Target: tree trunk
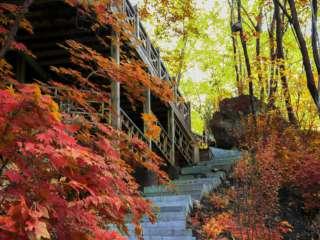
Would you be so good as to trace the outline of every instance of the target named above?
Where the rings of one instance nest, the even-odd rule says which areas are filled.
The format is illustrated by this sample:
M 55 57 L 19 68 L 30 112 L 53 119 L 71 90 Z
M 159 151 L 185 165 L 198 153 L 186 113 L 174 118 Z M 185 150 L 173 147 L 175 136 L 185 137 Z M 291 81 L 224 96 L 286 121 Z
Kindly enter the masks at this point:
M 270 29 L 269 32 L 269 38 L 270 58 L 271 63 L 270 70 L 270 75 L 268 101 L 268 109 L 274 109 L 275 107 L 275 95 L 277 88 L 277 82 L 275 77 L 276 73 L 275 58 L 276 57 L 275 48 L 274 30 L 275 28 L 275 14 L 274 12 L 273 16 Z
M 235 70 L 237 87 L 238 93 L 238 95 L 242 95 L 243 93 L 243 86 L 242 79 L 240 75 L 240 71 L 238 62 L 237 57 L 238 52 L 237 47 L 237 40 L 232 29 L 232 27 L 234 23 L 234 0 L 230 1 L 232 2 L 229 1 L 230 13 L 230 27 L 232 43 L 233 51 L 234 66 Z
M 265 93 L 263 78 L 262 74 L 262 70 L 261 55 L 260 56 L 261 50 L 261 37 L 260 39 L 262 24 L 262 15 L 263 11 L 262 6 L 259 13 L 259 14 L 257 17 L 257 23 L 255 27 L 256 35 L 256 59 L 257 63 L 258 79 L 260 87 L 260 101 L 263 102 L 264 102 L 264 91 Z
M 312 15 L 312 44 L 313 56 L 317 71 L 318 77 L 318 93 L 319 95 L 320 87 L 320 62 L 319 49 L 318 51 L 319 45 L 319 37 L 317 29 L 318 22 L 317 21 L 318 18 L 317 17 L 318 9 L 317 0 L 313 0 L 311 1 Z
M 319 113 L 320 113 L 320 107 L 319 94 L 315 83 L 313 74 L 312 69 L 312 67 L 307 47 L 306 42 L 302 33 L 300 25 L 298 18 L 295 2 L 294 0 L 289 0 L 289 4 L 291 13 L 291 17 L 292 25 L 295 31 L 299 44 L 300 51 L 303 59 L 303 63 L 306 75 L 307 81 L 307 86 Z
M 277 47 L 276 53 L 277 57 L 277 61 L 279 68 L 280 77 L 283 90 L 283 93 L 285 101 L 286 108 L 288 116 L 289 122 L 295 126 L 299 125 L 298 124 L 297 120 L 294 113 L 291 102 L 290 94 L 286 75 L 285 74 L 285 64 L 284 60 L 283 41 L 283 22 L 280 13 L 280 9 L 279 5 L 277 1 L 274 1 L 275 14 L 276 20 L 276 35 L 277 43 L 276 41 Z
M 241 23 L 242 27 L 240 29 L 240 37 L 244 55 L 245 59 L 246 68 L 247 70 L 247 74 L 249 81 L 249 93 L 250 97 L 251 111 L 254 116 L 255 116 L 254 99 L 253 85 L 252 78 L 251 68 L 250 61 L 248 53 L 246 41 L 243 28 L 241 10 L 241 0 L 238 0 L 238 22 Z

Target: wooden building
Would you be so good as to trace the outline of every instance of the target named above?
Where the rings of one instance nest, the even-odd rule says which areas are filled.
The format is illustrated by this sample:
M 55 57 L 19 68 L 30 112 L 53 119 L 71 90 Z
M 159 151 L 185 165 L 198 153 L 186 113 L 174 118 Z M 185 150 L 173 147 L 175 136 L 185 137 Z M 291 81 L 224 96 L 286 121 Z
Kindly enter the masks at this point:
M 7 57 L 14 67 L 19 81 L 26 82 L 31 82 L 35 79 L 46 82 L 51 76 L 50 66 L 68 67 L 70 63 L 68 52 L 56 44 L 63 43 L 69 39 L 73 39 L 94 49 L 105 56 L 112 56 L 119 64 L 122 54 L 126 54 L 125 48 L 120 51 L 119 43 L 111 40 L 108 47 L 102 45 L 91 31 L 81 26 L 83 23 L 77 9 L 71 7 L 62 0 L 35 0 L 28 12 L 27 19 L 33 24 L 34 34 L 28 35 L 19 32 L 17 38 L 27 46 L 35 55 L 35 60 L 23 54 L 9 53 Z M 150 90 L 146 88 L 146 100 L 144 104 L 139 104 L 133 108 L 127 98 L 123 88 L 118 82 L 111 81 L 111 103 L 113 114 L 106 110 L 106 103 L 98 103 L 101 115 L 112 125 L 127 132 L 131 136 L 135 135 L 147 142 L 152 149 L 170 163 L 169 165 L 174 171 L 185 165 L 191 164 L 197 161 L 198 155 L 195 147 L 193 135 L 191 131 L 190 110 L 190 104 L 173 102 L 165 104 L 152 94 Z M 127 17 L 127 21 L 133 26 L 135 37 L 141 41 L 132 49 L 133 45 L 127 44 L 137 57 L 144 62 L 149 73 L 171 83 L 172 79 L 160 57 L 160 53 L 152 44 L 144 28 L 141 23 L 136 9 L 130 4 L 129 0 L 123 0 L 123 5 L 120 10 L 124 12 Z M 141 117 L 141 113 L 152 113 L 158 118 L 161 129 L 160 140 L 151 142 L 144 134 L 144 124 Z M 86 114 L 70 102 L 63 102 L 59 102 L 61 110 L 73 114 Z M 175 90 L 175 98 L 181 97 L 179 90 Z M 58 100 L 58 89 L 54 97 Z M 111 28 L 109 34 L 113 34 Z

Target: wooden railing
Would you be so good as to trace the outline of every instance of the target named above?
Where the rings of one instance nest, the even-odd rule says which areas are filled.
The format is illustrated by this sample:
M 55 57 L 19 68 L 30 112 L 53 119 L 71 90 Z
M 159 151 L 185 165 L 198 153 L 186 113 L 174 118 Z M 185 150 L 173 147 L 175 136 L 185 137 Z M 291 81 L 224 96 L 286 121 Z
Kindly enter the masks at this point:
M 121 109 L 120 111 L 121 127 L 123 131 L 127 133 L 130 137 L 134 137 L 135 136 L 139 138 L 141 140 L 147 143 L 148 141 L 147 137 L 145 135 L 142 130 L 139 129 L 139 128 L 131 119 L 125 112 L 125 111 Z
M 179 150 L 179 151 L 187 161 L 191 163 L 193 161 L 194 149 L 194 143 L 192 137 L 191 137 L 186 133 L 186 129 L 183 127 L 179 121 L 176 121 L 175 130 L 175 145 L 177 150 Z
M 78 116 L 82 116 L 88 119 L 92 113 L 90 113 L 70 100 L 68 99 L 62 99 L 62 95 L 60 94 L 59 89 L 54 87 L 50 87 L 50 89 L 52 96 L 59 106 L 61 111 L 68 114 L 73 117 Z M 144 133 L 134 122 L 123 109 L 120 109 L 120 113 L 121 129 L 126 132 L 129 137 L 137 137 L 141 140 L 147 143 L 150 142 L 148 138 Z M 170 154 L 172 150 L 172 142 L 169 137 L 164 127 L 158 122 L 157 124 L 161 130 L 160 135 L 158 140 L 154 140 L 153 142 L 155 146 L 166 159 L 166 160 L 170 160 Z M 88 101 L 88 103 L 94 105 L 96 110 L 96 114 L 110 124 L 111 122 L 111 116 L 112 112 L 110 108 L 110 103 L 108 102 Z
M 174 111 L 175 121 L 175 142 L 172 141 L 172 136 L 170 137 L 163 126 L 159 122 L 158 124 L 161 129 L 160 137 L 158 141 L 153 141 L 154 145 L 168 161 L 170 159 L 174 143 L 175 147 L 188 162 L 192 162 L 193 158 L 193 140 L 190 128 L 190 105 L 184 102 L 180 102 L 178 103 L 173 103 L 170 105 Z M 127 21 L 131 24 L 134 29 L 134 45 L 136 48 L 139 55 L 148 68 L 151 74 L 165 81 L 169 81 L 174 88 L 173 82 L 164 64 L 161 59 L 160 54 L 158 49 L 154 47 L 143 26 L 139 19 L 138 10 L 132 6 L 129 0 L 123 0 L 122 11 L 127 15 Z M 144 133 L 125 112 L 124 110 L 120 109 L 121 128 L 130 136 L 136 136 L 145 142 L 149 142 L 149 140 Z M 63 101 L 59 100 L 58 102 L 62 111 L 66 112 L 72 115 L 80 115 L 87 116 L 90 114 L 82 108 L 77 106 L 70 101 Z M 111 123 L 111 119 L 110 104 L 101 102 L 92 101 L 91 103 L 95 105 L 99 116 L 105 118 L 106 122 Z M 180 92 L 176 91 L 177 99 L 182 96 Z M 58 98 L 58 93 L 56 90 L 53 97 Z
M 61 112 L 67 113 L 68 114 L 72 116 L 81 116 L 88 117 L 93 114 L 91 113 L 90 113 L 82 107 L 76 104 L 72 101 L 69 99 L 63 99 L 59 89 L 55 87 L 49 87 L 50 93 L 53 98 L 58 104 Z M 88 102 L 91 106 L 95 108 L 95 114 L 97 114 L 97 116 L 108 120 L 108 123 L 110 123 L 110 113 L 111 115 L 110 108 L 110 104 L 111 103 L 107 102 L 92 100 L 88 100 Z M 81 91 L 85 91 L 87 90 L 83 90 Z
M 160 134 L 159 139 L 154 141 L 154 142 L 156 146 L 165 157 L 168 160 L 170 160 L 170 156 L 172 149 L 172 142 L 168 134 L 165 129 L 161 124 L 159 121 L 157 124 L 160 128 L 161 130 Z
M 129 0 L 124 0 L 124 12 L 127 16 L 127 20 L 133 27 L 135 32 L 134 33 L 135 37 L 138 42 L 138 47 L 140 51 L 143 55 L 142 57 L 144 61 L 148 63 L 152 70 L 152 73 L 157 76 L 161 79 L 167 80 L 171 80 L 167 70 L 160 57 L 159 50 L 154 47 L 143 26 L 139 19 L 139 15 L 137 9 L 130 4 Z
M 161 59 L 159 49 L 155 48 L 152 43 L 145 30 L 140 20 L 139 19 L 139 15 L 137 9 L 132 6 L 129 0 L 123 0 L 124 2 L 123 6 L 123 10 L 127 17 L 127 22 L 131 24 L 134 30 L 135 40 L 136 40 L 134 45 L 137 46 L 137 51 L 140 56 L 149 69 L 149 70 L 153 75 L 158 77 L 163 80 L 169 81 L 172 86 L 174 84 L 165 66 L 165 65 Z M 176 106 L 177 113 L 180 115 L 180 120 L 182 120 L 186 127 L 190 128 L 189 118 L 190 116 L 190 105 L 184 102 L 183 102 Z M 177 97 L 182 97 L 182 94 L 177 89 Z

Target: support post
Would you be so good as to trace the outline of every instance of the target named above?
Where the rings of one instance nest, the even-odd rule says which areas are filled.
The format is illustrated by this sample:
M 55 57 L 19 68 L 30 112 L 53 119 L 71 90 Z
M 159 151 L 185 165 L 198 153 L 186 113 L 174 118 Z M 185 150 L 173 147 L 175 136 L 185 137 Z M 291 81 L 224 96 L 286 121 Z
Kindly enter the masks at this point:
M 150 89 L 147 89 L 145 92 L 145 101 L 143 105 L 143 112 L 149 114 L 153 113 L 152 112 L 151 105 L 151 93 Z M 152 148 L 152 143 L 151 139 L 148 139 L 148 142 L 149 148 Z M 146 129 L 147 131 L 145 124 L 144 126 L 144 132 L 146 132 Z
M 158 48 L 156 49 L 157 53 L 157 64 L 158 76 L 161 80 L 162 79 L 161 66 L 160 50 L 159 48 Z
M 194 150 L 193 163 L 198 163 L 200 160 L 200 156 L 199 147 L 197 143 L 196 143 L 193 148 L 194 148 Z
M 140 37 L 140 19 L 138 10 L 138 6 L 136 4 L 134 8 L 135 10 L 135 30 L 136 37 L 139 41 Z
M 20 82 L 24 83 L 26 80 L 26 62 L 23 56 L 21 55 L 17 55 L 18 58 L 17 63 L 17 80 Z
M 168 112 L 168 121 L 169 131 L 168 133 L 172 143 L 170 154 L 170 161 L 173 166 L 175 165 L 175 115 L 174 110 L 171 106 Z
M 111 123 L 113 127 L 117 129 L 121 129 L 120 107 L 120 84 L 117 80 L 112 80 L 111 85 Z M 113 32 L 112 36 L 111 53 L 111 57 L 114 58 L 117 64 L 120 64 L 120 42 L 118 33 Z
M 188 130 L 192 131 L 191 130 L 191 103 L 189 102 L 186 103 L 187 107 L 187 117 L 186 115 L 187 118 Z
M 152 112 L 151 105 L 151 93 L 150 89 L 147 89 L 145 92 L 145 101 L 143 105 L 143 112 L 149 114 L 153 113 Z M 148 170 L 147 169 L 146 176 L 146 184 L 147 186 L 154 185 L 158 184 L 158 180 L 156 175 L 152 172 Z M 150 139 L 148 139 L 148 145 L 151 150 L 152 150 L 152 140 Z M 144 133 L 147 130 L 145 124 L 144 126 Z

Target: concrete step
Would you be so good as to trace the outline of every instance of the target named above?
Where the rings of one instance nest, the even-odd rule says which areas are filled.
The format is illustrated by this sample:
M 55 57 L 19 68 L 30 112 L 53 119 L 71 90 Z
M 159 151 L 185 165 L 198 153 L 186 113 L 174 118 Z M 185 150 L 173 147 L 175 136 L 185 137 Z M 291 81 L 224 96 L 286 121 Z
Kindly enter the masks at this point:
M 150 222 L 145 222 L 141 223 L 141 225 L 145 231 L 145 229 L 153 230 L 151 229 L 165 228 L 169 229 L 169 230 L 173 228 L 176 229 L 186 229 L 186 220 L 184 219 L 185 220 L 175 221 L 159 221 L 153 224 Z M 134 225 L 132 224 L 127 224 L 128 229 L 134 231 Z
M 211 151 L 215 159 L 216 158 L 222 158 L 236 156 L 238 156 L 242 153 L 238 150 L 230 150 L 218 148 L 211 147 L 210 146 L 209 151 Z
M 191 236 L 173 236 L 175 237 L 169 236 L 155 236 L 151 235 L 153 236 L 143 236 L 143 239 L 146 240 L 196 240 L 196 238 Z M 137 238 L 131 237 L 130 236 L 129 240 L 137 240 Z
M 182 212 L 161 212 L 157 213 L 157 221 L 182 221 L 186 219 L 187 213 L 188 212 L 184 212 L 180 211 Z M 149 222 L 149 219 L 145 217 L 145 218 L 142 219 L 143 222 Z
M 191 175 L 180 175 L 178 179 L 181 180 L 191 180 L 198 179 L 200 178 L 194 175 L 190 174 Z
M 172 193 L 177 195 L 180 193 L 184 193 L 190 191 L 200 190 L 204 187 L 208 186 L 214 183 L 215 181 L 213 177 L 211 184 L 199 183 L 195 182 L 191 184 L 181 184 L 177 185 L 174 187 L 169 187 L 161 185 L 159 186 L 155 186 L 145 187 L 144 190 L 144 194 L 155 193 L 159 193 L 160 196 L 161 194 L 162 193 L 167 192 Z
M 226 178 L 226 174 L 225 171 L 218 171 L 214 172 L 209 172 L 202 175 L 203 176 L 206 178 L 210 179 L 215 178 L 219 178 L 223 180 Z M 196 175 L 188 174 L 186 175 L 180 175 L 179 178 L 181 180 L 192 180 L 203 179 L 196 176 L 198 175 Z
M 190 210 L 190 206 L 184 206 L 178 205 L 176 206 L 164 206 L 160 207 L 158 212 L 160 213 L 169 212 L 183 213 L 187 215 L 187 212 L 188 214 Z
M 143 239 L 146 240 L 196 240 L 196 238 L 194 237 L 191 236 L 193 235 L 187 236 L 156 236 L 152 235 L 150 236 L 146 235 L 148 236 L 143 236 Z M 137 238 L 133 237 L 129 237 L 129 240 L 138 240 Z
M 194 200 L 200 200 L 203 195 L 209 191 L 207 190 L 208 191 L 193 190 L 195 191 L 181 192 L 181 194 L 190 194 L 190 195 L 193 201 Z M 170 192 L 164 192 L 160 194 L 165 195 L 171 195 L 175 193 Z M 148 196 L 156 196 L 160 193 L 150 193 L 148 194 L 146 195 Z M 189 210 L 191 209 L 187 209 L 187 213 Z M 162 212 L 162 208 L 161 206 L 161 210 Z M 170 211 L 168 210 L 167 210 L 165 211 Z
M 227 159 L 220 159 L 216 162 L 212 161 L 203 162 L 196 166 L 182 168 L 181 173 L 182 173 L 177 180 L 172 181 L 173 185 L 167 186 L 162 185 L 158 186 L 150 186 L 144 188 L 144 196 L 153 203 L 155 212 L 158 218 L 157 222 L 153 225 L 146 216 L 142 219 L 141 223 L 143 230 L 143 239 L 148 240 L 195 240 L 190 229 L 187 229 L 186 218 L 192 207 L 192 200 L 200 200 L 203 195 L 218 187 L 226 176 L 225 172 L 221 171 L 215 171 L 216 167 L 227 163 L 227 166 L 231 166 L 235 158 L 237 157 L 233 156 Z M 127 224 L 130 236 L 128 240 L 135 240 L 137 239 L 134 234 L 134 226 L 131 224 Z M 219 152 L 220 155 L 227 153 Z
M 192 237 L 192 230 L 190 229 L 178 229 L 162 227 L 158 227 L 160 228 L 149 228 L 143 229 L 143 236 L 149 237 L 153 236 L 170 237 Z M 134 231 L 133 230 L 128 232 L 130 237 L 135 237 Z
M 185 204 L 190 204 L 192 201 L 191 197 L 188 195 L 173 195 L 171 196 L 163 196 L 147 197 L 147 199 L 148 199 L 155 204 L 161 203 L 165 203 L 169 204 L 174 203 L 174 204 L 178 203 Z
M 212 173 L 218 171 L 229 171 L 238 159 L 235 159 L 231 160 L 227 160 L 223 162 L 219 162 L 211 161 L 205 162 L 198 165 L 193 166 L 185 167 L 181 169 L 181 175 L 192 175 L 205 177 L 208 173 Z
M 231 158 L 215 159 L 210 161 L 206 161 L 200 162 L 200 163 L 196 165 L 198 166 L 209 166 L 223 164 L 233 164 L 238 161 L 238 160 L 242 158 L 240 157 L 231 157 Z
M 210 184 L 215 181 L 214 180 L 213 178 L 215 177 L 214 175 L 211 177 L 204 178 L 192 179 L 180 179 L 172 181 L 172 183 L 176 185 L 177 186 L 181 185 L 198 184 Z M 218 174 L 217 175 L 218 177 Z
M 181 174 L 184 175 L 204 175 L 204 174 L 213 172 L 214 168 L 215 167 L 209 166 L 209 167 L 205 165 L 197 165 L 195 166 L 185 167 L 181 169 Z

